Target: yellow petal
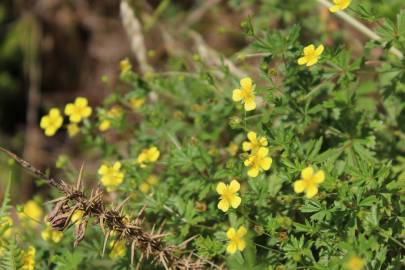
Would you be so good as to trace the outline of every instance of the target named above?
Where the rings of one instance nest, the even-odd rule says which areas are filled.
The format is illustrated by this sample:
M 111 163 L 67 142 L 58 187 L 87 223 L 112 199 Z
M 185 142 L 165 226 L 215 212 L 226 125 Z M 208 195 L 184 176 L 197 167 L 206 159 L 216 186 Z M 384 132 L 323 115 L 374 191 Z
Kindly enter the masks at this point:
M 73 123 L 79 123 L 81 120 L 82 119 L 81 115 L 80 115 L 76 113 L 72 114 L 71 114 L 69 118 L 69 120 Z
M 304 191 L 306 187 L 305 181 L 302 180 L 298 180 L 294 182 L 294 190 L 296 193 L 300 193 Z
M 230 201 L 232 207 L 235 209 L 239 206 L 241 202 L 241 198 L 238 196 L 234 195 L 231 199 L 231 203 Z
M 218 208 L 224 212 L 228 211 L 229 207 L 229 202 L 227 200 L 223 199 L 221 200 L 220 200 L 218 204 Z
M 261 162 L 260 165 L 260 166 L 262 169 L 266 171 L 270 169 L 272 163 L 272 159 L 269 157 L 264 158 Z
M 250 151 L 252 148 L 252 144 L 249 142 L 246 141 L 242 143 L 242 147 L 244 151 Z
M 228 253 L 233 254 L 235 253 L 237 249 L 237 245 L 236 243 L 232 241 L 232 242 L 229 243 L 227 247 L 227 251 Z
M 315 47 L 312 43 L 311 45 L 305 47 L 304 50 L 304 55 L 308 55 L 313 53 L 315 51 Z
M 264 137 L 260 137 L 260 140 L 259 141 L 261 146 L 267 146 L 268 144 L 268 142 L 266 138 Z
M 335 13 L 340 10 L 339 6 L 335 5 L 333 7 L 332 5 L 329 9 L 330 12 Z
M 51 127 L 47 128 L 46 127 L 45 134 L 47 136 L 52 136 L 56 133 L 56 129 Z
M 245 102 L 244 107 L 246 111 L 250 111 L 255 109 L 256 108 L 256 104 L 254 100 L 254 98 L 249 99 L 245 100 Z
M 225 192 L 227 188 L 225 184 L 222 182 L 218 183 L 218 184 L 216 188 L 217 193 L 221 195 L 225 193 L 223 192 Z
M 53 117 L 57 117 L 60 116 L 60 113 L 59 109 L 55 108 L 52 108 L 49 113 L 49 116 Z
M 343 5 L 341 7 L 342 10 L 346 9 L 350 4 L 351 2 L 351 0 L 345 0 L 347 1 L 343 1 Z
M 301 171 L 301 178 L 305 180 L 307 180 L 312 179 L 314 170 L 313 169 L 311 166 L 309 166 L 307 167 Z
M 318 184 L 323 182 L 325 178 L 325 174 L 324 171 L 321 170 L 316 173 L 315 174 L 313 177 L 314 182 Z
M 303 65 L 307 63 L 307 59 L 304 55 L 304 57 L 300 57 L 298 60 L 298 64 L 301 65 Z
M 81 116 L 85 117 L 89 117 L 92 113 L 92 108 L 90 107 L 86 107 L 83 112 L 83 115 Z
M 234 92 L 233 93 L 232 97 L 233 101 L 237 102 L 242 100 L 243 97 L 242 92 L 240 89 L 236 89 L 232 91 Z
M 119 171 L 122 165 L 119 161 L 118 161 L 114 163 L 113 168 L 115 171 Z
M 77 97 L 75 100 L 75 105 L 79 107 L 86 107 L 88 104 L 88 102 L 86 98 L 82 97 Z
M 309 198 L 311 198 L 315 196 L 318 192 L 318 187 L 316 185 L 312 185 L 308 187 L 307 186 L 305 193 L 306 193 L 306 197 Z
M 257 142 L 257 134 L 255 132 L 249 131 L 251 132 L 248 132 L 247 136 L 250 142 L 254 143 Z
M 253 169 L 252 167 L 249 171 L 248 169 L 248 176 L 253 177 L 253 178 L 258 176 L 259 172 L 259 169 L 255 167 Z
M 267 156 L 269 151 L 268 148 L 264 147 L 260 147 L 257 153 L 258 156 L 261 157 L 265 157 Z
M 242 79 L 241 78 L 240 84 L 242 89 L 245 90 L 251 90 L 252 86 L 253 83 L 251 78 L 250 77 L 246 77 Z
M 40 123 L 40 127 L 43 129 L 46 129 L 49 125 L 49 116 L 43 116 L 41 119 Z
M 254 158 L 255 157 L 251 156 L 249 158 L 244 161 L 244 165 L 246 166 L 250 166 L 252 163 Z
M 229 239 L 233 239 L 234 238 L 236 234 L 236 230 L 233 228 L 229 228 L 226 234 L 227 234 L 227 238 Z
M 246 242 L 243 240 L 239 240 L 238 243 L 238 248 L 241 252 L 242 251 L 244 250 L 246 246 Z
M 65 111 L 64 109 L 65 114 L 69 116 L 70 115 L 73 113 L 75 107 L 72 103 L 68 103 L 65 107 Z
M 237 193 L 235 192 L 239 191 L 240 187 L 240 183 L 238 181 L 234 180 L 232 180 L 229 186 L 229 191 L 232 193 Z
M 102 167 L 101 165 L 98 171 L 98 174 L 102 175 L 107 174 L 109 169 L 108 168 L 106 165 L 102 165 Z
M 316 57 L 307 62 L 306 66 L 310 67 L 311 66 L 317 63 L 318 62 L 318 58 Z
M 237 236 L 240 238 L 244 236 L 245 234 L 246 236 L 247 231 L 245 227 L 244 226 L 240 226 L 237 232 Z
M 316 55 L 320 56 L 323 52 L 324 51 L 324 47 L 322 44 L 318 46 L 315 52 L 316 54 Z

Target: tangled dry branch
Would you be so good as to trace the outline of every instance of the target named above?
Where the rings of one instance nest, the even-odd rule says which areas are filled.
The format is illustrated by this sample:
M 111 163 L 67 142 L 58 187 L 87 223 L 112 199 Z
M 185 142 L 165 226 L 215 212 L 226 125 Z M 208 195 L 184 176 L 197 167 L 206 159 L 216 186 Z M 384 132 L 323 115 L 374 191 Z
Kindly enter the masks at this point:
M 162 228 L 154 232 L 147 232 L 143 229 L 144 215 L 144 207 L 135 218 L 131 219 L 126 218 L 122 212 L 123 206 L 129 199 L 125 200 L 115 208 L 111 209 L 107 208 L 103 199 L 103 191 L 98 187 L 91 191 L 90 196 L 86 196 L 82 179 L 83 166 L 80 172 L 77 182 L 73 186 L 60 179 L 54 179 L 49 177 L 26 161 L 6 149 L 0 147 L 0 151 L 5 153 L 15 160 L 25 169 L 30 172 L 35 176 L 45 180 L 50 185 L 58 189 L 64 195 L 53 201 L 55 204 L 52 210 L 48 215 L 48 220 L 54 230 L 63 231 L 72 225 L 71 219 L 76 210 L 80 210 L 84 212 L 83 216 L 75 225 L 75 247 L 84 239 L 87 226 L 91 220 L 94 220 L 94 224 L 98 224 L 104 233 L 105 238 L 103 252 L 104 253 L 107 242 L 112 233 L 118 236 L 118 240 L 126 240 L 127 244 L 131 246 L 131 262 L 133 263 L 136 249 L 141 253 L 137 269 L 144 259 L 150 259 L 152 263 L 162 265 L 165 269 L 198 270 L 207 268 L 205 260 L 198 258 L 194 258 L 192 253 L 185 255 L 176 255 L 182 253 L 181 248 L 184 244 L 177 246 L 171 246 L 166 244 L 162 238 L 168 234 L 162 233 Z

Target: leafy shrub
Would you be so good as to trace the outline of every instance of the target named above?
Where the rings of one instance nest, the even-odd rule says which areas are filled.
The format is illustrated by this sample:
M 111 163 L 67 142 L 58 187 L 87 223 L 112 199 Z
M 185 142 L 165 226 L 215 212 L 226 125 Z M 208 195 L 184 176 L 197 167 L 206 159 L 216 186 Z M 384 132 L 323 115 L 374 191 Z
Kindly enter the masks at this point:
M 190 69 L 181 65 L 169 72 L 151 72 L 141 75 L 134 72 L 128 60 L 122 60 L 120 80 L 100 107 L 92 108 L 85 98 L 80 97 L 64 108 L 53 108 L 39 123 L 47 136 L 53 136 L 63 125 L 63 112 L 68 116 L 67 133 L 90 153 L 83 161 L 98 158 L 99 169 L 84 167 L 83 175 L 72 168 L 69 156 L 61 156 L 55 165 L 65 172 L 63 179 L 71 189 L 55 184 L 56 188 L 64 193 L 69 216 L 65 218 L 67 227 L 55 223 L 53 210 L 48 224 L 42 221 L 44 215 L 37 198 L 18 208 L 20 227 L 10 225 L 8 194 L 1 210 L 1 266 L 5 269 L 31 269 L 28 262 L 35 260 L 38 269 L 129 269 L 132 258 L 144 269 L 175 267 L 169 258 L 167 266 L 156 253 L 138 249 L 131 255 L 131 241 L 140 237 L 130 238 L 122 230 L 141 225 L 142 238 L 155 235 L 170 249 L 175 259 L 189 258 L 196 268 L 266 269 L 400 269 L 404 262 L 404 208 L 403 201 L 405 168 L 403 159 L 404 145 L 405 63 L 401 52 L 405 46 L 405 12 L 401 10 L 395 20 L 385 18 L 378 31 L 382 39 L 368 42 L 363 54 L 355 56 L 343 44 L 334 47 L 314 41 L 304 45 L 300 40 L 305 34 L 297 23 L 279 31 L 258 31 L 254 18 L 247 18 L 241 27 L 252 42 L 249 53 L 241 52 L 239 61 L 246 61 L 253 57 L 261 57 L 261 65 L 248 76 L 235 75 L 224 61 L 219 67 L 208 66 L 197 58 Z M 370 5 L 358 6 L 352 12 L 372 21 L 376 19 L 370 15 Z M 93 178 L 105 189 L 104 197 L 98 202 L 97 187 L 90 193 Z M 82 242 L 79 235 L 85 220 L 87 228 Z M 86 186 L 84 194 L 72 196 L 81 190 L 81 178 Z M 376 58 L 371 52 L 379 47 L 382 53 Z M 75 248 L 70 247 L 74 240 L 81 243 Z M 94 195 L 96 202 L 91 208 L 89 202 Z M 112 204 L 111 208 L 104 209 L 104 202 Z M 61 235 L 49 227 L 65 231 Z M 159 246 L 150 249 L 162 251 L 166 249 Z M 50 182 L 47 175 L 40 175 L 43 180 Z M 50 212 L 51 205 L 46 204 L 46 212 Z M 292 13 L 287 8 L 284 17 Z M 106 250 L 106 255 L 101 257 L 102 250 Z M 42 241 L 37 233 L 42 231 Z

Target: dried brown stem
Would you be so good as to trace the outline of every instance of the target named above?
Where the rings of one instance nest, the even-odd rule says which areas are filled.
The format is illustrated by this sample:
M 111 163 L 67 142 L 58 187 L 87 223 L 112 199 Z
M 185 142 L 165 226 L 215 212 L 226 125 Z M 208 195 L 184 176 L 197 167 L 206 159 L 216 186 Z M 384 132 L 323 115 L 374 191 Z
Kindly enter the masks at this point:
M 77 183 L 71 185 L 61 180 L 57 180 L 50 178 L 42 172 L 34 167 L 28 162 L 20 158 L 15 154 L 0 146 L 0 152 L 4 152 L 19 163 L 22 167 L 38 177 L 45 180 L 48 184 L 57 188 L 64 196 L 58 199 L 53 209 L 48 215 L 48 219 L 53 229 L 63 231 L 72 224 L 71 217 L 76 210 L 80 210 L 84 211 L 83 217 L 75 225 L 75 246 L 77 246 L 84 237 L 90 218 L 94 219 L 101 228 L 104 233 L 105 239 L 103 250 L 104 252 L 108 238 L 113 231 L 117 235 L 119 240 L 125 240 L 131 247 L 131 262 L 135 254 L 135 250 L 139 250 L 141 254 L 141 259 L 138 265 L 139 267 L 144 259 L 150 259 L 152 263 L 161 265 L 166 269 L 177 269 L 192 270 L 207 269 L 206 262 L 200 259 L 194 259 L 190 256 L 176 255 L 181 252 L 182 246 L 174 246 L 168 245 L 162 240 L 167 234 L 159 232 L 146 232 L 142 226 L 145 207 L 141 209 L 136 218 L 130 220 L 124 217 L 120 211 L 125 203 L 122 203 L 113 209 L 108 209 L 105 204 L 103 198 L 103 191 L 98 187 L 93 189 L 90 196 L 86 196 L 82 189 L 82 169 L 78 178 Z

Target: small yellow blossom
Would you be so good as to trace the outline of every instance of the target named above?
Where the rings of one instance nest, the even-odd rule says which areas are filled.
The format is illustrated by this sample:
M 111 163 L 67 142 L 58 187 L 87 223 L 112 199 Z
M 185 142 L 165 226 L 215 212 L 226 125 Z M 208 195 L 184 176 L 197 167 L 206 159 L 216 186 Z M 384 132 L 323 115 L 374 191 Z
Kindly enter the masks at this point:
M 229 185 L 227 185 L 222 182 L 219 183 L 216 188 L 217 193 L 220 195 L 220 200 L 218 204 L 218 208 L 224 212 L 227 212 L 230 206 L 235 209 L 239 206 L 241 202 L 241 198 L 239 197 L 237 193 L 240 189 L 240 185 L 238 181 L 234 180 L 233 179 Z
M 114 106 L 106 113 L 107 117 L 112 118 L 118 118 L 122 116 L 123 115 L 123 111 L 121 107 L 119 106 Z M 99 126 L 99 130 L 103 132 L 107 130 L 111 127 L 111 122 L 109 119 L 103 118 Z
M 268 142 L 266 138 L 264 137 L 257 137 L 257 135 L 256 133 L 251 131 L 252 132 L 248 132 L 247 136 L 249 141 L 247 141 L 243 142 L 242 147 L 244 151 L 251 151 L 251 153 L 255 153 L 262 147 L 266 147 L 268 144 Z
M 59 243 L 63 237 L 63 232 L 61 231 L 54 230 L 51 228 L 49 223 L 47 223 L 47 227 L 41 232 L 41 236 L 43 240 L 52 242 L 57 243 Z
M 71 218 L 71 222 L 77 225 L 81 219 L 82 219 L 85 212 L 86 211 L 80 210 L 76 210 L 73 214 Z
M 237 153 L 239 148 L 237 144 L 233 143 L 231 143 L 227 148 L 228 153 L 232 156 L 235 156 Z
M 334 5 L 329 8 L 330 12 L 334 13 L 345 9 L 350 5 L 351 1 L 352 0 L 333 0 Z
M 304 48 L 303 53 L 304 51 L 304 56 L 300 57 L 298 60 L 298 64 L 301 65 L 311 66 L 317 63 L 321 54 L 322 54 L 324 50 L 324 46 L 323 45 L 319 45 L 316 49 L 315 46 L 312 44 Z
M 23 205 L 22 210 L 22 211 L 18 213 L 18 215 L 24 225 L 28 225 L 30 227 L 37 227 L 42 219 L 43 214 L 43 210 L 41 208 L 35 201 L 31 200 L 29 200 Z
M 229 238 L 229 243 L 227 247 L 227 252 L 231 254 L 234 254 L 237 250 L 242 251 L 244 250 L 246 246 L 246 241 L 242 238 L 246 235 L 247 231 L 245 227 L 241 225 L 237 231 L 233 228 L 231 228 L 226 232 L 228 240 Z
M 63 119 L 58 108 L 51 108 L 48 114 L 42 117 L 40 123 L 40 127 L 45 130 L 45 135 L 48 136 L 53 136 L 56 132 L 62 125 L 63 123 Z
M 121 73 L 122 74 L 126 73 L 132 69 L 132 67 L 131 63 L 130 63 L 128 58 L 124 58 L 126 59 L 121 60 L 119 64 Z
M 4 230 L 3 235 L 6 239 L 10 237 L 12 234 L 13 221 L 11 217 L 7 216 L 3 216 L 5 217 L 0 217 L 0 232 Z
M 121 172 L 121 163 L 117 161 L 111 166 L 104 164 L 99 168 L 98 173 L 101 177 L 101 183 L 105 186 L 111 190 L 122 183 L 124 178 L 124 173 Z
M 256 108 L 255 97 L 255 92 L 254 94 L 255 87 L 251 78 L 250 77 L 246 77 L 246 78 L 241 79 L 240 84 L 241 88 L 233 90 L 233 94 L 232 97 L 233 101 L 237 102 L 241 101 L 244 105 L 245 110 L 248 111 L 254 110 Z
M 351 256 L 347 261 L 345 265 L 346 269 L 351 270 L 362 270 L 365 264 L 365 260 L 357 256 Z
M 145 99 L 143 98 L 132 98 L 131 100 L 130 98 L 130 103 L 133 109 L 136 110 L 143 106 L 144 102 L 145 104 Z
M 88 101 L 86 98 L 82 97 L 77 97 L 74 103 L 68 103 L 65 107 L 65 114 L 70 117 L 69 118 L 72 123 L 78 123 L 82 121 L 82 119 L 89 117 L 92 113 L 92 108 L 88 106 Z
M 156 175 L 152 174 L 148 176 L 145 182 L 142 182 L 139 187 L 140 191 L 143 193 L 148 193 L 151 187 L 157 184 L 158 183 L 158 179 Z
M 69 137 L 71 137 L 71 138 L 75 136 L 79 133 L 80 129 L 79 126 L 75 123 L 71 123 L 69 124 L 68 124 L 67 128 Z
M 139 187 L 139 189 L 141 192 L 146 194 L 147 193 L 148 193 L 151 187 L 148 183 L 144 182 L 142 182 Z
M 34 270 L 35 266 L 35 259 L 36 251 L 35 247 L 31 246 L 29 246 L 27 250 L 22 253 L 22 262 L 23 264 L 21 268 L 19 269 L 24 270 Z
M 111 124 L 111 121 L 106 119 L 104 120 L 102 120 L 99 126 L 99 130 L 102 132 L 106 131 L 110 128 Z
M 122 257 L 126 254 L 126 241 L 124 240 L 117 240 L 119 241 L 114 241 L 110 242 L 110 248 L 112 248 L 111 252 L 110 253 L 110 258 L 112 259 L 116 259 Z
M 259 172 L 262 170 L 266 171 L 270 169 L 272 163 L 272 159 L 268 156 L 268 152 L 269 152 L 268 148 L 262 147 L 258 149 L 256 153 L 251 153 L 248 158 L 244 161 L 245 166 L 249 166 L 251 168 L 248 170 L 248 174 L 250 177 L 254 177 L 258 176 Z
M 297 193 L 305 192 L 307 198 L 311 198 L 315 196 L 318 192 L 318 185 L 324 181 L 325 177 L 325 173 L 321 170 L 320 170 L 315 173 L 314 174 L 314 169 L 310 166 L 301 171 L 301 179 L 294 182 L 294 191 Z
M 153 146 L 152 147 L 145 149 L 144 148 L 140 154 L 139 154 L 137 159 L 137 163 L 139 163 L 141 167 L 146 167 L 145 163 L 151 163 L 156 162 L 160 155 L 160 153 L 157 147 Z

